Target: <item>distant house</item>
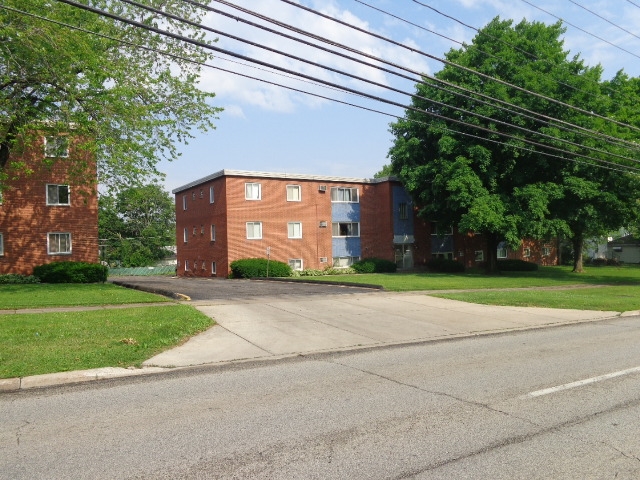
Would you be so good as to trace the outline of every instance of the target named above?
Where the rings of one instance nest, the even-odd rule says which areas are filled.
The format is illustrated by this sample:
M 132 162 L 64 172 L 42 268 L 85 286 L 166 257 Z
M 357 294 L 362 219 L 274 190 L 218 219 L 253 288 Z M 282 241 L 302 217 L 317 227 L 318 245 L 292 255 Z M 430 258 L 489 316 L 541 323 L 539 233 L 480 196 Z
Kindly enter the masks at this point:
M 392 177 L 369 179 L 229 170 L 223 170 L 173 190 L 176 206 L 177 274 L 183 276 L 227 276 L 234 260 L 254 257 L 269 258 L 287 263 L 295 270 L 347 267 L 360 259 L 375 257 L 394 261 L 400 269 L 423 267 L 433 258 L 455 259 L 470 267 L 480 265 L 487 259 L 486 242 L 481 235 L 469 235 L 451 231 L 439 232 L 436 225 L 424 222 L 416 216 L 412 200 L 398 179 Z M 525 241 L 519 251 L 511 251 L 502 246 L 503 258 L 521 258 L 543 264 L 556 264 L 556 246 Z
M 629 235 L 613 240 L 607 243 L 607 258 L 614 259 L 624 263 L 640 263 L 640 239 L 630 235 Z
M 44 133 L 17 155 L 10 156 L 4 170 L 8 177 L 0 202 L 0 273 L 31 274 L 35 266 L 56 261 L 77 261 L 98 262 L 98 211 L 97 196 L 93 187 L 81 187 L 74 184 L 70 169 L 96 179 L 96 166 L 89 153 L 77 149 L 73 139 L 66 135 L 49 136 Z M 14 169 L 15 162 L 24 164 L 33 173 L 26 174 L 23 169 Z

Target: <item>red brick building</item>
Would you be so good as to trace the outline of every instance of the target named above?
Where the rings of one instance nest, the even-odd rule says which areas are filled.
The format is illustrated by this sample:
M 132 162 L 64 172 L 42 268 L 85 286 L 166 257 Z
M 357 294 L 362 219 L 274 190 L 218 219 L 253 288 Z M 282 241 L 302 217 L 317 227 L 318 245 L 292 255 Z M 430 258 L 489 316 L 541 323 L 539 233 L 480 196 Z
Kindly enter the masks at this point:
M 11 155 L 4 169 L 8 179 L 0 201 L 0 273 L 31 274 L 35 266 L 56 261 L 75 261 L 98 262 L 98 207 L 95 187 L 76 187 L 69 172 L 73 169 L 86 178 L 96 179 L 96 167 L 89 154 L 77 148 L 70 136 L 50 136 L 42 135 L 19 155 Z M 27 175 L 23 169 L 14 169 L 14 162 L 21 162 L 33 172 Z
M 433 257 L 457 259 L 467 266 L 474 266 L 487 259 L 482 237 L 455 234 L 436 235 L 433 225 L 424 223 L 415 216 L 412 200 L 398 180 L 392 177 L 377 179 L 361 179 L 306 175 L 223 170 L 173 190 L 176 202 L 177 270 L 179 275 L 196 276 L 228 276 L 231 261 L 243 258 L 266 257 L 287 263 L 297 270 L 347 266 L 362 258 L 376 257 L 395 261 L 400 268 L 406 269 L 423 266 Z M 504 253 L 511 258 L 526 252 L 534 259 L 555 261 L 555 252 L 545 251 L 546 257 L 542 257 L 542 250 L 526 247 L 528 251 Z

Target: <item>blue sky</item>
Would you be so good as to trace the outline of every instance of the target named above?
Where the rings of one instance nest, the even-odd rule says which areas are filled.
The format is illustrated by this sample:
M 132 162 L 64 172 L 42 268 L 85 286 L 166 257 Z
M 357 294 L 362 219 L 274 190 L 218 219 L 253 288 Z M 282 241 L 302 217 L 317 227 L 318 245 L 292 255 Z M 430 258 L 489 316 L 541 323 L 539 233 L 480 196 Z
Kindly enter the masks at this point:
M 196 136 L 188 145 L 179 147 L 183 156 L 173 162 L 162 162 L 158 168 L 166 175 L 164 186 L 170 190 L 223 169 L 228 169 L 370 178 L 388 162 L 387 153 L 392 143 L 389 124 L 394 118 L 306 95 L 213 69 L 205 69 L 201 87 L 216 94 L 214 105 L 225 108 L 216 122 L 216 129 Z M 475 28 L 481 28 L 496 16 L 518 22 L 524 19 L 553 23 L 558 20 L 542 10 L 566 20 L 565 49 L 582 57 L 587 65 L 603 65 L 605 80 L 622 68 L 631 76 L 640 75 L 640 29 L 640 0 L 457 0 L 419 0 L 424 4 Z M 461 46 L 423 29 L 428 29 L 457 41 L 470 43 L 476 32 L 411 0 L 362 0 L 366 4 L 416 24 L 412 25 L 353 0 L 300 0 L 301 4 L 442 59 L 447 51 Z M 432 75 L 443 67 L 440 62 L 305 12 L 278 0 L 232 0 L 235 4 L 412 69 Z M 415 83 L 293 42 L 211 12 L 202 23 L 207 26 L 360 76 L 408 92 L 414 92 Z M 409 97 L 265 51 L 219 35 L 218 47 L 368 93 L 408 104 Z M 403 109 L 241 65 L 237 59 L 221 55 L 212 62 L 220 67 L 399 116 L 403 115 Z M 213 2 L 211 6 L 265 25 L 269 24 Z

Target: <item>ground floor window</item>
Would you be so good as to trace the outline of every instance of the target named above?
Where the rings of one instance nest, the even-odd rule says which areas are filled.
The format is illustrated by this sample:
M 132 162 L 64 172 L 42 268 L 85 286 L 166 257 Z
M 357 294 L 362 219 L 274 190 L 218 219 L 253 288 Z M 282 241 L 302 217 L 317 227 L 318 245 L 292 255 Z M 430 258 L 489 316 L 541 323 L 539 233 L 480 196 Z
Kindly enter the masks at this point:
M 433 259 L 449 259 L 449 260 L 453 259 L 453 252 L 441 252 L 437 253 L 433 253 L 432 256 Z
M 475 251 L 475 260 L 476 262 L 480 262 L 484 261 L 484 251 L 482 250 L 479 250 Z
M 526 258 L 530 257 L 530 248 L 524 248 L 523 251 L 523 257 Z
M 4 234 L 0 233 L 0 256 L 4 256 L 4 250 L 3 235 Z
M 211 273 L 212 275 L 216 275 L 216 262 L 211 262 Z
M 303 269 L 303 263 L 302 259 L 290 259 L 289 258 L 288 263 L 292 270 L 297 271 L 302 271 Z
M 542 256 L 550 256 L 551 252 L 551 248 L 549 247 L 542 247 Z
M 71 254 L 71 233 L 52 232 L 48 234 L 48 254 Z
M 350 266 L 360 260 L 360 257 L 350 256 L 348 257 L 334 257 L 333 260 L 333 266 L 336 268 L 346 268 Z
M 507 257 L 507 249 L 506 247 L 502 247 L 497 249 L 497 258 L 500 259 L 506 259 Z

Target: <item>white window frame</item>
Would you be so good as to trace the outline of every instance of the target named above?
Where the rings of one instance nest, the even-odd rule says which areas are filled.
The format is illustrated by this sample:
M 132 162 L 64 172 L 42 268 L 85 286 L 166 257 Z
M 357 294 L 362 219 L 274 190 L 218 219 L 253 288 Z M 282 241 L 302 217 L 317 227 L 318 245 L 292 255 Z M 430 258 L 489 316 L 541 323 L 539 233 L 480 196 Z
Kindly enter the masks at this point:
M 184 196 L 183 194 L 183 210 L 186 211 L 187 209 L 188 202 L 186 193 Z
M 288 232 L 288 238 L 291 239 L 301 239 L 303 234 L 302 233 L 302 222 L 288 222 L 287 228 Z M 299 226 L 297 233 L 296 231 L 296 225 Z
M 189 265 L 189 261 L 187 260 L 185 260 L 185 271 L 189 271 L 190 270 Z
M 552 255 L 551 254 L 551 247 L 544 246 L 543 248 L 542 246 L 542 255 L 543 257 Z
M 301 200 L 301 186 L 299 185 L 287 185 L 286 187 L 287 201 L 290 202 L 300 202 Z
M 50 255 L 68 255 L 72 254 L 72 238 L 71 233 L 67 232 L 47 232 L 47 253 Z M 61 249 L 62 242 L 61 241 L 62 238 L 66 238 L 67 247 L 66 251 Z
M 484 261 L 484 251 L 482 250 L 476 250 L 474 253 L 474 257 L 476 262 L 480 262 Z
M 299 258 L 295 258 L 297 259 L 288 259 L 288 263 L 292 270 L 297 271 L 302 271 L 303 269 L 303 259 Z M 296 266 L 299 264 L 299 267 Z
M 4 237 L 3 233 L 0 233 L 0 257 L 4 256 Z
M 210 228 L 210 241 L 215 242 L 216 238 L 216 229 L 214 224 L 212 224 Z
M 262 222 L 255 221 L 253 222 L 246 222 L 246 238 L 249 240 L 258 240 L 262 239 Z M 255 229 L 258 228 L 257 236 Z
M 361 259 L 357 256 L 346 256 L 344 257 L 333 257 L 332 261 L 333 263 L 333 268 L 348 268 L 355 263 Z
M 360 237 L 360 222 L 332 222 L 332 237 L 337 238 L 337 237 L 344 238 L 349 238 L 347 237 L 353 238 Z M 347 229 L 353 231 L 353 225 L 355 225 L 357 230 L 356 234 L 340 235 L 341 231 L 340 224 L 351 225 L 351 227 L 347 227 Z M 337 232 L 335 231 L 337 227 Z
M 507 247 L 501 247 L 503 248 L 498 248 L 497 251 L 496 255 L 497 259 L 506 259 L 507 257 L 508 251 Z
M 529 247 L 525 247 L 524 249 L 523 247 L 523 258 L 529 258 L 531 255 L 531 251 Z
M 245 200 L 252 200 L 254 201 L 261 200 L 261 183 L 245 183 Z
M 183 233 L 183 239 L 184 243 L 188 243 L 189 234 L 188 229 L 189 228 L 185 227 Z
M 55 135 L 50 136 L 44 136 L 44 153 L 46 158 L 67 158 L 69 155 L 69 137 L 65 135 Z
M 336 203 L 359 203 L 359 193 L 358 188 L 352 187 L 331 187 L 331 202 Z
M 46 204 L 49 206 L 70 206 L 71 202 L 71 190 L 69 185 L 63 184 L 46 184 Z M 60 202 L 60 189 L 62 188 L 66 189 L 67 202 L 65 203 Z M 52 191 L 49 190 L 55 190 L 55 193 Z
M 215 194 L 214 196 L 215 191 L 214 190 L 214 186 L 210 186 L 209 191 L 209 200 L 210 204 L 213 204 L 215 200 Z
M 212 275 L 216 275 L 217 273 L 217 268 L 216 263 L 217 262 L 213 261 L 211 263 L 211 273 Z

